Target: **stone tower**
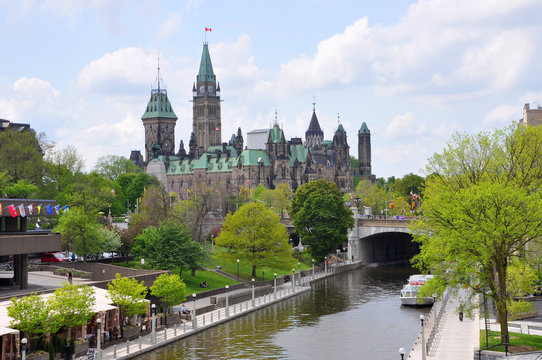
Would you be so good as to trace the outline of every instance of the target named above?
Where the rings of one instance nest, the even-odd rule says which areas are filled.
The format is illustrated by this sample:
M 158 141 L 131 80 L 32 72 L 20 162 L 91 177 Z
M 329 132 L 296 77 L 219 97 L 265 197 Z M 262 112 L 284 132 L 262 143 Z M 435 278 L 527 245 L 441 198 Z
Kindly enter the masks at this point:
M 371 163 L 371 145 L 370 132 L 365 122 L 363 122 L 358 132 L 358 156 L 360 168 L 359 169 L 359 175 L 364 176 L 369 176 L 372 174 Z
M 336 149 L 338 157 L 337 158 L 337 164 L 349 169 L 350 168 L 349 147 L 347 140 L 347 135 L 345 130 L 343 126 L 339 123 L 338 127 L 334 135 L 332 142 L 332 146 Z
M 324 134 L 320 127 L 315 111 L 315 104 L 313 101 L 313 112 L 309 127 L 305 134 L 305 142 L 304 146 L 307 147 L 312 148 L 320 145 L 324 137 Z
M 216 80 L 211 61 L 208 48 L 208 44 L 204 42 L 199 71 L 196 82 L 193 86 L 193 131 L 198 146 L 206 149 L 210 146 L 221 145 L 221 120 L 220 97 L 220 87 Z
M 145 131 L 145 161 L 148 163 L 153 159 L 152 150 L 153 143 L 159 145 L 160 149 L 159 155 L 174 155 L 174 148 L 175 140 L 174 131 L 177 119 L 178 119 L 172 108 L 168 98 L 166 89 L 161 88 L 160 68 L 158 65 L 157 87 L 151 90 L 151 97 L 148 103 L 144 114 L 141 119 L 143 123 Z

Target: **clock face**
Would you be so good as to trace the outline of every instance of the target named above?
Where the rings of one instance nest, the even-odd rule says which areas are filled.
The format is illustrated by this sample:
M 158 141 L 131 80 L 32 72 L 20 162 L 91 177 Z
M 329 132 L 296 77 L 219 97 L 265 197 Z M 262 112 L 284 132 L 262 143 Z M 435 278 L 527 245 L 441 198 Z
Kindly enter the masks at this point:
M 204 94 L 205 90 L 205 86 L 203 85 L 201 85 L 200 88 L 200 94 Z
M 209 85 L 207 89 L 208 89 L 207 92 L 208 90 L 208 94 L 212 95 L 214 93 L 214 89 L 213 86 Z

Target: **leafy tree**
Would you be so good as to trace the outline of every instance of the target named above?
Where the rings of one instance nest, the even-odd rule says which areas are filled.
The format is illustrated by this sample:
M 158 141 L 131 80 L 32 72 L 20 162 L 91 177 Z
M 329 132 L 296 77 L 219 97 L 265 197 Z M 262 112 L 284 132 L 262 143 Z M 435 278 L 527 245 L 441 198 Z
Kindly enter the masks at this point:
M 120 318 L 123 319 L 128 314 L 130 325 L 132 322 L 132 317 L 135 315 L 144 314 L 146 311 L 146 303 L 145 298 L 148 291 L 143 281 L 139 284 L 136 279 L 123 277 L 118 273 L 117 273 L 114 280 L 108 283 L 108 295 L 112 302 L 120 307 Z
M 161 299 L 164 307 L 164 311 L 167 317 L 169 308 L 182 303 L 186 297 L 185 293 L 186 291 L 186 286 L 180 276 L 175 274 L 162 274 L 155 280 L 153 285 L 150 288 L 151 295 L 155 296 Z
M 59 325 L 50 317 L 51 307 L 44 298 L 35 293 L 31 293 L 30 295 L 19 298 L 14 297 L 10 300 L 11 304 L 7 306 L 7 313 L 10 318 L 10 326 L 17 330 L 26 333 L 30 340 L 30 350 L 36 346 L 34 340 L 43 334 L 48 335 L 59 330 Z
M 347 231 L 354 226 L 354 222 L 351 211 L 345 206 L 342 196 L 336 184 L 325 180 L 316 180 L 305 184 L 298 188 L 294 194 L 291 205 L 290 214 L 293 220 L 296 231 L 302 239 L 303 243 L 308 245 L 311 254 L 318 261 L 323 261 L 326 256 L 333 252 L 347 240 Z
M 134 173 L 141 172 L 141 170 L 138 166 L 134 164 L 127 158 L 122 156 L 114 155 L 107 155 L 99 158 L 96 162 L 94 169 L 97 173 L 106 178 L 112 181 L 116 180 L 121 174 L 130 173 Z
M 6 193 L 6 188 L 12 184 L 12 179 L 10 175 L 5 171 L 0 171 L 0 196 L 4 197 Z
M 88 320 L 94 316 L 94 312 L 93 307 L 96 301 L 94 294 L 94 290 L 85 284 L 76 284 L 63 283 L 62 287 L 55 290 L 52 297 L 49 301 L 51 307 L 55 313 L 55 320 L 60 327 L 65 327 L 71 329 L 71 338 L 75 338 L 75 326 L 86 325 Z
M 411 173 L 409 173 L 401 179 L 396 180 L 395 189 L 393 189 L 405 197 L 409 197 L 411 193 L 414 194 L 421 195 L 423 190 L 424 182 L 424 178 L 418 175 Z
M 448 286 L 455 290 L 466 287 L 471 290 L 464 306 L 477 307 L 478 294 L 483 293 L 495 303 L 501 325 L 501 342 L 509 341 L 507 324 L 508 306 L 511 295 L 509 291 L 509 265 L 515 257 L 520 264 L 529 262 L 529 257 L 524 256 L 527 245 L 542 236 L 542 195 L 540 191 L 540 180 L 542 176 L 542 127 L 525 127 L 514 125 L 503 130 L 473 135 L 455 134 L 442 153 L 433 155 L 428 164 L 427 173 L 432 174 L 426 181 L 425 195 L 422 207 L 425 220 L 416 222 L 412 229 L 415 240 L 421 243 L 421 253 L 415 257 L 416 266 L 423 271 L 433 270 L 435 277 L 432 285 L 427 287 L 426 291 L 441 290 Z
M 88 255 L 100 252 L 100 245 L 98 241 L 100 233 L 99 232 L 100 226 L 96 220 L 96 215 L 90 214 L 86 212 L 80 207 L 75 207 L 64 213 L 60 216 L 55 231 L 59 232 L 66 243 L 67 248 L 80 255 L 84 256 L 84 260 L 86 261 Z
M 228 214 L 224 221 L 222 230 L 215 240 L 216 244 L 227 247 L 230 250 L 225 255 L 230 259 L 243 259 L 252 266 L 252 276 L 256 277 L 256 268 L 267 264 L 271 264 L 284 261 L 284 258 L 288 259 L 291 253 L 291 249 L 288 244 L 289 237 L 285 227 L 281 224 L 277 214 L 260 203 L 252 202 L 244 205 L 237 211 L 232 214 Z
M 23 179 L 35 185 L 41 184 L 43 169 L 43 157 L 38 138 L 33 130 L 20 132 L 8 130 L 0 132 L 0 168 L 8 174 L 15 182 Z
M 34 194 L 38 191 L 38 187 L 34 185 L 23 179 L 24 180 L 20 180 L 13 184 L 5 187 L 5 192 L 9 197 L 14 198 L 28 198 Z
M 44 170 L 43 183 L 41 193 L 43 197 L 51 199 L 53 198 L 60 202 L 66 202 L 67 196 L 75 191 L 74 186 L 80 181 L 83 176 L 84 161 L 74 146 L 69 146 L 61 150 L 56 151 L 52 148 L 46 156 L 44 164 Z
M 119 251 L 122 245 L 121 240 L 121 236 L 115 229 L 103 227 L 98 228 L 98 235 L 100 250 L 101 253 L 105 252 L 113 254 Z
M 292 194 L 290 187 L 285 183 L 281 183 L 274 189 L 266 189 L 261 195 L 262 199 L 267 205 L 280 211 L 281 216 L 285 210 L 289 207 L 290 201 Z
M 201 268 L 206 256 L 205 251 L 201 245 L 191 239 L 190 233 L 188 228 L 185 224 L 177 225 L 170 221 L 167 221 L 157 227 L 152 226 L 143 230 L 142 234 L 137 237 L 133 249 L 134 254 L 145 258 L 147 263 L 155 268 L 166 269 L 173 269 L 179 266 L 182 276 L 182 270 L 192 270 L 192 275 L 195 275 L 195 271 Z

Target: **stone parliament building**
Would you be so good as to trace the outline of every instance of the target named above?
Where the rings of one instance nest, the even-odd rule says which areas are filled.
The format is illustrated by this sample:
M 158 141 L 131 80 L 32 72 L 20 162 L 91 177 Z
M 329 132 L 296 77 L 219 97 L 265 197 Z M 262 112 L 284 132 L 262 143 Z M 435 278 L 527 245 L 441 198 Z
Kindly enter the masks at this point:
M 177 153 L 174 148 L 175 141 L 174 130 L 177 119 L 168 98 L 166 89 L 160 89 L 160 76 L 158 71 L 157 89 L 153 89 L 142 120 L 145 131 L 145 159 L 139 150 L 131 151 L 130 160 L 150 173 L 157 176 L 169 192 L 178 194 L 179 198 L 187 198 L 190 189 L 202 185 L 220 188 L 230 193 L 237 193 L 242 185 L 254 188 L 260 184 L 272 189 L 284 182 L 294 191 L 300 186 L 312 180 L 323 179 L 336 183 L 342 193 L 353 190 L 354 174 L 372 180 L 376 177 L 371 174 L 371 149 L 370 132 L 364 121 L 358 132 L 358 156 L 361 166 L 357 169 L 352 169 L 346 131 L 340 122 L 331 140 L 326 140 L 319 124 L 313 102 L 313 113 L 303 142 L 301 138 L 294 137 L 288 141 L 276 118 L 272 128 L 249 131 L 244 138 L 240 127 L 227 142 L 222 142 L 221 130 L 222 126 L 221 113 L 220 86 L 213 71 L 208 45 L 204 43 L 200 66 L 196 81 L 193 85 L 193 117 L 192 130 L 187 152 L 181 139 Z

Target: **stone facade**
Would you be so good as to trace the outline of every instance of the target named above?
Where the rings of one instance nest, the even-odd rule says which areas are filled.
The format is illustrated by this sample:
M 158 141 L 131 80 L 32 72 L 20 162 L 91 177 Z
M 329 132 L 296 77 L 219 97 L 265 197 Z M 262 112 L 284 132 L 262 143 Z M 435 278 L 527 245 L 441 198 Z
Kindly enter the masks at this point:
M 542 107 L 537 105 L 537 109 L 530 109 L 530 105 L 528 103 L 524 105 L 523 112 L 523 116 L 522 123 L 525 125 L 537 126 L 542 124 Z

